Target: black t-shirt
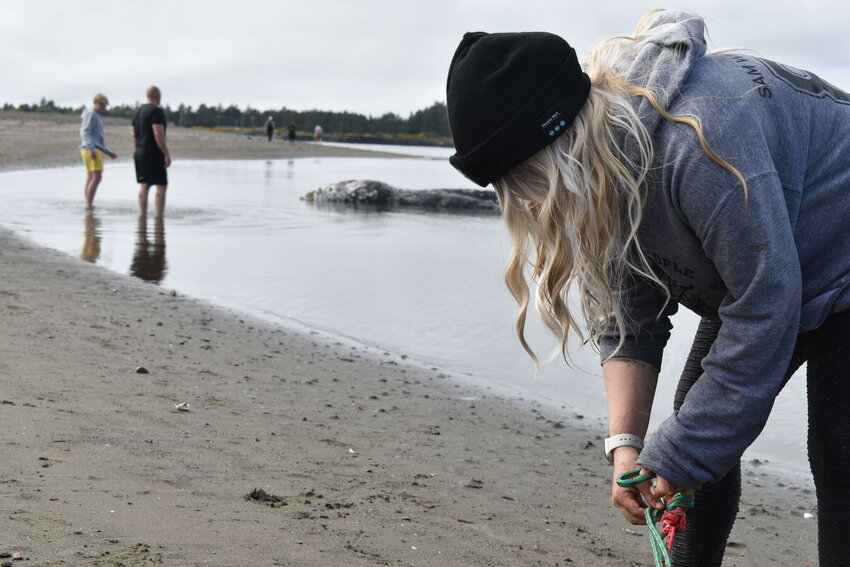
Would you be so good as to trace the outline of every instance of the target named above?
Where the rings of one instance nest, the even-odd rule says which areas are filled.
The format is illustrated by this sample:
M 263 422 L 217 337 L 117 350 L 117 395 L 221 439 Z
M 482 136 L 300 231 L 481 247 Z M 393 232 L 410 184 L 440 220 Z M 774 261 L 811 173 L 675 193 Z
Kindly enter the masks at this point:
M 142 161 L 153 160 L 160 160 L 164 159 L 164 155 L 156 143 L 152 126 L 154 124 L 162 124 L 164 130 L 166 127 L 166 118 L 163 109 L 157 105 L 146 103 L 139 107 L 134 116 L 132 123 L 135 132 L 136 140 L 136 145 L 134 155 L 134 159 Z

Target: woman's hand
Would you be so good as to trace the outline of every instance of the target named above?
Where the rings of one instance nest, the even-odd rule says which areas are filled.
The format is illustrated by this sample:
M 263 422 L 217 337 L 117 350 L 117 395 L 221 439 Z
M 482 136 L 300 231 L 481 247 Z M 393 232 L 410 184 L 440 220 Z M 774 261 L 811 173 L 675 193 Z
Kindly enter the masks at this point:
M 619 475 L 635 469 L 635 464 L 640 452 L 634 447 L 624 446 L 614 450 L 614 474 L 612 484 L 612 503 L 629 522 L 635 525 L 646 525 L 645 512 L 646 503 L 660 510 L 664 506 L 652 492 L 651 480 L 631 487 L 621 487 L 616 482 Z
M 663 477 L 657 475 L 655 485 L 649 488 L 654 498 L 666 498 L 674 495 L 678 493 L 687 494 L 692 494 L 696 491 L 692 489 L 688 489 L 675 485 Z
M 663 477 L 657 476 L 652 480 L 648 480 L 630 487 L 620 487 L 616 481 L 620 474 L 634 470 L 639 453 L 634 447 L 622 447 L 615 450 L 614 455 L 614 474 L 612 492 L 612 503 L 630 523 L 638 525 L 646 524 L 645 509 L 647 504 L 655 509 L 664 510 L 665 506 L 661 499 L 667 500 L 677 493 L 687 494 L 694 494 L 694 490 L 675 485 Z M 644 476 L 652 476 L 652 472 L 641 467 L 639 475 Z
M 118 154 L 114 152 L 109 152 L 109 154 L 108 154 L 113 160 L 117 158 L 118 156 Z

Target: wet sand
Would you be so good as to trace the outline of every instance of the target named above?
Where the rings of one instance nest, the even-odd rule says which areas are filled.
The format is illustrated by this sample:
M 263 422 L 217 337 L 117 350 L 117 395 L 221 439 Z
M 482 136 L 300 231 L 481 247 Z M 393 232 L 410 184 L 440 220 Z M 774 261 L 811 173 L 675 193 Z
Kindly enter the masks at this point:
M 310 331 L 278 326 L 162 289 L 29 243 L 0 229 L 0 350 L 0 463 L 0 553 L 19 553 L 32 565 L 218 565 L 343 566 L 372 565 L 460 566 L 640 566 L 653 564 L 644 527 L 629 526 L 608 504 L 610 470 L 601 454 L 602 422 L 494 395 L 453 380 L 439 368 L 413 366 L 399 353 L 372 352 Z M 803 519 L 804 512 L 815 512 L 812 492 L 771 475 L 770 465 L 747 464 L 742 507 L 725 563 L 731 566 L 816 565 L 815 519 Z M 77 164 L 77 117 L 44 117 L 20 122 L 20 115 L 0 114 L 0 170 Z M 349 150 L 276 142 L 174 128 L 168 131 L 176 168 L 181 159 L 294 157 Z M 107 121 L 107 143 L 126 157 L 130 148 L 117 141 L 127 122 Z M 190 411 L 178 411 L 175 404 L 190 403 Z

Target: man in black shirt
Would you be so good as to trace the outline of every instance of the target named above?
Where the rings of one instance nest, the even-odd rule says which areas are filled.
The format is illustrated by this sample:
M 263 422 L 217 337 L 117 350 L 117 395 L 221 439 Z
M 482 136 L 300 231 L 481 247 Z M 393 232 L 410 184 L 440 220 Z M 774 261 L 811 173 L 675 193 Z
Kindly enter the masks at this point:
M 157 186 L 156 199 L 156 215 L 160 216 L 164 213 L 166 190 L 168 185 L 166 168 L 170 166 L 171 160 L 166 141 L 166 115 L 160 106 L 161 92 L 155 85 L 146 89 L 147 103 L 138 108 L 132 121 L 133 135 L 135 148 L 134 157 L 137 181 L 140 185 L 139 198 L 140 215 L 147 215 L 148 192 L 152 184 Z

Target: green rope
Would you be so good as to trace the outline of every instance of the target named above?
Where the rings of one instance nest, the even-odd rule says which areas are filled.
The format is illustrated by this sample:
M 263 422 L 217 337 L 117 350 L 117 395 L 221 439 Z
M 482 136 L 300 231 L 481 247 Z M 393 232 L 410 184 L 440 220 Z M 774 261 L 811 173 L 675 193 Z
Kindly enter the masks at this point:
M 636 469 L 623 473 L 618 476 L 617 483 L 619 486 L 627 488 L 635 486 L 635 485 L 652 479 L 656 475 L 641 475 L 640 472 L 641 469 L 637 468 Z
M 645 512 L 646 522 L 649 530 L 651 547 L 656 567 L 667 567 L 671 565 L 668 546 L 672 547 L 672 534 L 666 542 L 664 535 L 657 529 L 656 524 L 665 513 L 652 507 L 646 507 Z M 640 475 L 640 469 L 635 469 L 618 475 L 617 484 L 622 487 L 632 487 L 638 484 L 652 479 L 656 475 Z M 662 499 L 666 511 L 672 511 L 677 508 L 692 508 L 694 504 L 694 494 L 677 493 L 666 502 Z

